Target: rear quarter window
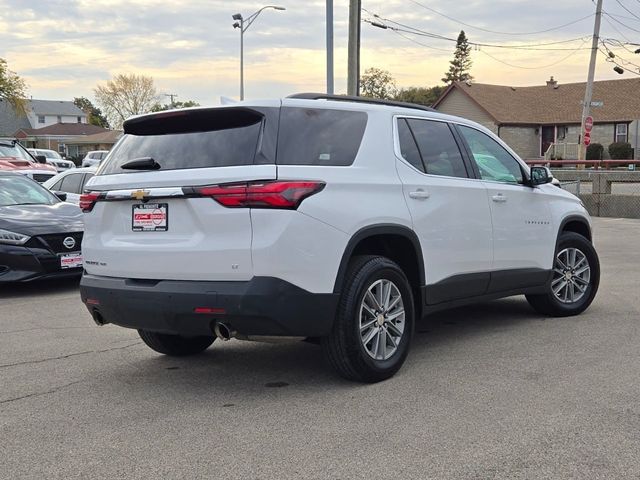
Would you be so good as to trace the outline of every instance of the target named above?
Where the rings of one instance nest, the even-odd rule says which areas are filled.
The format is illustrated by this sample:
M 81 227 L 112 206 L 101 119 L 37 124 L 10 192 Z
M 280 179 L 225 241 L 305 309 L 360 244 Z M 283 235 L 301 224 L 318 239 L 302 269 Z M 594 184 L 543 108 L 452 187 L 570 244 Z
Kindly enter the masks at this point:
M 363 137 L 367 122 L 367 114 L 363 112 L 323 109 L 318 109 L 283 107 L 281 111 L 277 151 L 277 163 L 283 165 L 303 165 L 346 166 L 351 165 L 355 159 Z

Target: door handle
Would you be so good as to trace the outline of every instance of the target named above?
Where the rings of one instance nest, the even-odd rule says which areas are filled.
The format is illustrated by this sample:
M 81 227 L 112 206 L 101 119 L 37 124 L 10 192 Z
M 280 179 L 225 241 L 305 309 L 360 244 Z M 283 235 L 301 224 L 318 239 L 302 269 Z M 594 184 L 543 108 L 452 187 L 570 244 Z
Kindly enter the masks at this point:
M 409 192 L 409 197 L 415 199 L 426 199 L 430 197 L 430 193 L 421 189 L 420 189 L 416 191 Z
M 499 193 L 497 194 L 492 196 L 492 200 L 495 202 L 499 203 L 503 203 L 507 201 L 507 197 L 501 193 Z

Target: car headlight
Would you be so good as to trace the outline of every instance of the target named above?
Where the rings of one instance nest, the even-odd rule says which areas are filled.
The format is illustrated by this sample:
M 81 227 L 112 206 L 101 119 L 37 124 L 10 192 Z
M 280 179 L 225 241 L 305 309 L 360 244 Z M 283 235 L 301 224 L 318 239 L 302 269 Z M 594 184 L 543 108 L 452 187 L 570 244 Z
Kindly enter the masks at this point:
M 21 245 L 25 244 L 30 238 L 29 236 L 1 229 L 0 230 L 0 244 Z

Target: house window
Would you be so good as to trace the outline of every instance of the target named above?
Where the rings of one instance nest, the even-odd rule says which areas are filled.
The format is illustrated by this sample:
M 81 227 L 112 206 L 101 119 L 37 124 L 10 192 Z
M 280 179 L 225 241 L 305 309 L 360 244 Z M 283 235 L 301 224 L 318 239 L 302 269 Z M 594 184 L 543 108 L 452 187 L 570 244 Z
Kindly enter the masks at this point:
M 566 139 L 567 131 L 568 129 L 566 125 L 557 125 L 556 143 L 564 142 Z
M 58 123 L 62 123 L 62 118 L 59 114 L 57 117 L 57 121 Z
M 82 123 L 82 118 L 81 116 L 77 116 L 77 123 Z
M 38 115 L 38 123 L 40 124 L 44 124 L 45 122 L 45 116 L 43 115 Z
M 619 142 L 626 143 L 628 142 L 628 125 L 625 123 L 621 123 L 619 124 L 615 124 L 615 136 L 614 138 L 615 142 Z

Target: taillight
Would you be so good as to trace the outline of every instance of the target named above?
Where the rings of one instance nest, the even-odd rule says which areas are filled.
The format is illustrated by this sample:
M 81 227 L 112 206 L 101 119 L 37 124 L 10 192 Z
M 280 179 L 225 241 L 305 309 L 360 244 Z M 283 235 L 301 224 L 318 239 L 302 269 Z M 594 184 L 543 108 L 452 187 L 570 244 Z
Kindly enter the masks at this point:
M 265 208 L 296 209 L 304 199 L 322 190 L 326 184 L 316 181 L 274 181 L 270 182 L 256 182 L 241 184 L 234 184 L 199 187 L 193 187 L 193 192 L 198 195 L 211 197 L 225 207 Z
M 93 208 L 98 199 L 102 196 L 100 192 L 89 192 L 83 194 L 80 196 L 79 205 L 80 209 L 84 212 L 90 212 Z

